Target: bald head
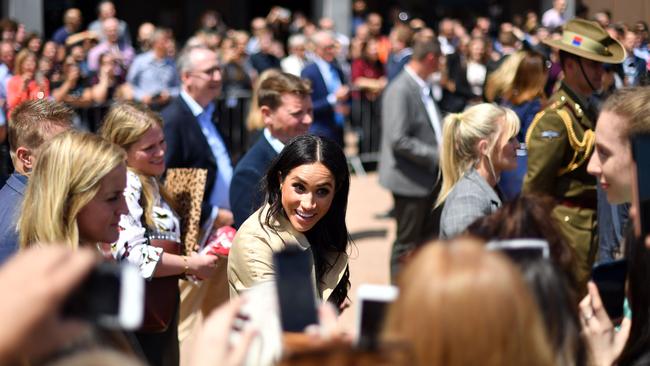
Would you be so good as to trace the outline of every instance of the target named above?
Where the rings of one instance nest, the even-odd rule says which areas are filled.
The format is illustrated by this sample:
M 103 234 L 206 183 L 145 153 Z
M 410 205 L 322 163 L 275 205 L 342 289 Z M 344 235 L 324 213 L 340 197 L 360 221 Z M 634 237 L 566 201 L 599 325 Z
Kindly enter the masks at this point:
M 114 4 L 110 1 L 103 1 L 99 4 L 98 9 L 99 19 L 105 19 L 109 18 L 114 17 L 116 16 L 116 12 Z
M 316 54 L 321 58 L 327 62 L 332 62 L 336 56 L 336 43 L 334 35 L 328 31 L 321 30 L 316 32 L 312 37 L 312 40 L 316 46 Z
M 82 15 L 80 10 L 76 8 L 71 8 L 65 11 L 63 20 L 65 25 L 70 28 L 70 30 L 74 32 L 78 30 L 81 25 L 82 21 Z
M 319 22 L 319 27 L 323 30 L 333 31 L 334 29 L 334 22 L 331 18 L 325 17 L 323 18 L 321 18 Z
M 115 17 L 111 17 L 106 19 L 102 21 L 102 29 L 105 35 L 107 40 L 111 43 L 117 43 L 119 36 L 119 22 Z

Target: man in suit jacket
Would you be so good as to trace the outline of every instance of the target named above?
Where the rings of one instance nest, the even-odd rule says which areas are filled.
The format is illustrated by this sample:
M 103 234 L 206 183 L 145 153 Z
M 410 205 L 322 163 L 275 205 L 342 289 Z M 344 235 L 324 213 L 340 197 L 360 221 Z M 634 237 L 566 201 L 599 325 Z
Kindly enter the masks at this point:
M 264 197 L 261 188 L 262 181 L 271 162 L 292 138 L 307 133 L 312 122 L 312 104 L 310 95 L 311 91 L 308 81 L 287 73 L 282 73 L 268 78 L 260 84 L 257 96 L 261 114 L 265 125 L 263 133 L 252 147 L 241 159 L 234 170 L 230 192 L 230 199 L 234 220 L 234 225 L 237 229 L 263 202 Z
M 413 54 L 411 60 L 404 69 L 389 85 L 384 93 L 382 107 L 382 141 L 379 165 L 379 179 L 381 184 L 392 192 L 394 200 L 394 213 L 397 223 L 397 233 L 391 256 L 391 273 L 394 279 L 398 271 L 401 258 L 429 238 L 438 235 L 439 219 L 439 210 L 433 210 L 439 189 L 438 168 L 439 147 L 442 140 L 442 130 L 441 117 L 431 95 L 431 87 L 428 82 L 430 75 L 438 69 L 438 61 L 441 54 L 440 47 L 436 40 L 416 42 L 413 47 Z
M 57 134 L 66 130 L 72 126 L 73 112 L 63 104 L 44 99 L 38 99 L 25 102 L 14 109 L 9 125 L 8 136 L 10 147 L 10 153 L 15 170 L 0 191 L 0 265 L 18 250 L 18 234 L 16 230 L 16 224 L 20 214 L 20 210 L 29 175 L 36 161 L 40 145 Z
M 626 51 L 626 57 L 621 64 L 617 65 L 615 69 L 622 81 L 624 86 L 628 87 L 644 85 L 648 82 L 648 74 L 645 60 L 639 57 L 634 54 L 634 48 L 636 40 L 636 34 L 632 31 L 628 30 L 625 33 L 622 43 Z
M 167 168 L 198 168 L 207 169 L 207 179 L 201 211 L 201 224 L 204 229 L 232 225 L 233 221 L 228 194 L 232 175 L 231 160 L 226 146 L 214 121 L 215 100 L 221 92 L 221 75 L 220 66 L 216 53 L 205 47 L 192 47 L 181 53 L 177 64 L 181 78 L 181 93 L 161 113 L 164 122 L 164 131 L 167 144 L 166 161 Z
M 329 138 L 343 146 L 343 129 L 344 121 L 349 109 L 346 103 L 349 96 L 349 90 L 341 70 L 337 65 L 335 61 L 337 50 L 335 38 L 330 32 L 320 31 L 315 33 L 312 39 L 316 45 L 314 62 L 303 69 L 301 76 L 311 81 L 312 91 L 312 100 L 314 112 L 314 120 L 310 130 L 313 134 Z

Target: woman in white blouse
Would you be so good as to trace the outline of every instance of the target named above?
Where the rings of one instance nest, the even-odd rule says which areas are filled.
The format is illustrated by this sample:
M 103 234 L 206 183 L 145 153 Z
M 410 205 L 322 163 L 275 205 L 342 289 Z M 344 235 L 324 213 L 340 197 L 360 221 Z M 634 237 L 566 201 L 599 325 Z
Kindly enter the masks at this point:
M 128 214 L 122 215 L 119 223 L 120 233 L 118 241 L 111 245 L 111 251 L 116 260 L 127 260 L 139 266 L 142 276 L 150 281 L 147 291 L 165 293 L 164 297 L 151 298 L 145 305 L 145 325 L 136 335 L 149 364 L 154 365 L 162 364 L 164 359 L 166 365 L 172 360 L 172 364 L 178 364 L 177 312 L 179 299 L 177 281 L 179 276 L 192 275 L 201 279 L 208 278 L 214 273 L 217 263 L 218 257 L 211 255 L 200 255 L 196 253 L 189 255 L 182 255 L 179 218 L 174 212 L 158 180 L 165 170 L 164 156 L 166 147 L 160 116 L 143 105 L 132 103 L 123 103 L 112 106 L 104 121 L 101 133 L 104 138 L 124 148 L 127 158 L 127 183 L 124 194 L 128 208 Z M 174 310 L 172 315 L 159 319 L 161 314 L 152 310 L 161 298 Z M 165 281 L 170 291 L 163 290 Z M 155 286 L 159 286 L 157 290 L 149 290 Z

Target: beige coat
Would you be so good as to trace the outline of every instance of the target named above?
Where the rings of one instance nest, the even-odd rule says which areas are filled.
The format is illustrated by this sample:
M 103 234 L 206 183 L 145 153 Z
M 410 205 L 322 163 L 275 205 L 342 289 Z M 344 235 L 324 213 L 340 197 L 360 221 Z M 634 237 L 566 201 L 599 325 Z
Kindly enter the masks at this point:
M 242 225 L 235 236 L 228 260 L 228 266 L 227 270 L 230 294 L 233 298 L 257 283 L 274 280 L 275 272 L 273 261 L 273 253 L 281 251 L 291 245 L 296 245 L 303 250 L 311 250 L 310 244 L 305 236 L 293 228 L 288 220 L 283 216 L 275 219 L 270 227 L 260 223 L 265 221 L 268 205 L 253 213 Z M 348 255 L 344 253 L 337 257 L 333 256 L 329 261 L 334 262 L 333 268 L 326 273 L 320 284 L 316 285 L 315 270 L 312 266 L 312 281 L 315 293 L 322 299 L 327 300 L 344 275 L 348 262 Z

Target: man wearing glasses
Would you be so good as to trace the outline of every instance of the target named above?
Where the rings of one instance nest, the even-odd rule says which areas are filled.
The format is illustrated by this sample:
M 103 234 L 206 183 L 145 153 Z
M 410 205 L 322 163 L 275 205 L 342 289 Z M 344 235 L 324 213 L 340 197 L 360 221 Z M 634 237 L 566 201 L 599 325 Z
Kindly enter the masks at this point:
M 349 111 L 347 102 L 349 97 L 349 88 L 346 84 L 342 71 L 336 62 L 337 50 L 336 40 L 331 32 L 324 31 L 318 31 L 311 37 L 316 47 L 313 63 L 306 66 L 301 73 L 302 78 L 310 80 L 312 88 L 313 120 L 310 130 L 312 134 L 326 137 L 335 141 L 343 147 L 343 130 L 345 118 Z
M 221 74 L 219 62 L 216 53 L 205 47 L 191 47 L 180 55 L 177 64 L 181 80 L 181 92 L 161 113 L 164 123 L 165 138 L 167 143 L 166 164 L 167 168 L 198 168 L 207 169 L 207 178 L 201 211 L 201 224 L 204 229 L 208 229 L 232 225 L 233 219 L 229 199 L 229 190 L 233 170 L 229 153 L 222 137 L 218 130 L 218 120 L 214 114 L 215 108 L 215 100 L 221 93 Z

